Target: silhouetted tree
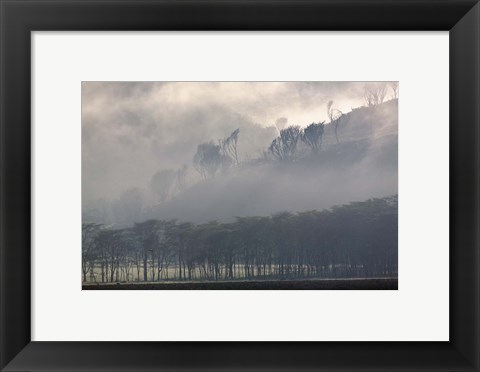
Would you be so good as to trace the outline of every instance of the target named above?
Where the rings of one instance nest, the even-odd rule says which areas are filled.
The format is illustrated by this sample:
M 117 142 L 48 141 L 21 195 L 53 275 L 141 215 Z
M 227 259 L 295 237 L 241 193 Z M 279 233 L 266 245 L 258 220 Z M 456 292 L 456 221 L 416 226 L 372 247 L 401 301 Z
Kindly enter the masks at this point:
M 107 281 L 111 282 L 119 280 L 119 273 L 121 250 L 124 243 L 122 236 L 124 229 L 104 229 L 99 232 L 95 243 L 99 246 L 101 261 L 101 268 L 102 282 Z
M 176 171 L 176 190 L 180 192 L 185 189 L 186 185 L 186 177 L 188 169 L 187 165 L 184 165 Z
M 220 141 L 220 145 L 224 156 L 230 157 L 233 161 L 235 165 L 238 165 L 239 163 L 238 155 L 237 150 L 238 136 L 239 136 L 240 129 L 239 128 L 234 131 L 227 137 L 221 140 Z
M 399 84 L 398 82 L 393 82 L 390 84 L 392 91 L 392 97 L 393 99 L 397 99 L 398 98 Z
M 216 145 L 212 142 L 207 142 L 199 145 L 198 146 L 196 154 L 195 154 L 193 163 L 194 167 L 200 174 L 205 181 L 210 178 L 214 178 L 216 174 L 220 169 L 225 168 L 231 163 L 231 159 L 221 153 L 221 145 Z
M 158 231 L 159 221 L 155 220 L 150 220 L 140 223 L 135 223 L 133 230 L 139 243 L 140 249 L 140 256 L 143 266 L 143 280 L 146 281 L 148 280 L 148 265 L 149 261 L 154 265 L 156 261 L 156 253 L 158 249 Z M 152 272 L 155 273 L 155 267 L 153 267 Z
M 93 278 L 94 274 L 94 263 L 97 255 L 96 248 L 97 237 L 100 229 L 101 225 L 93 223 L 83 223 L 82 226 L 82 267 L 83 281 L 87 281 L 87 273 Z
M 308 126 L 304 129 L 301 137 L 303 142 L 309 147 L 314 154 L 317 154 L 321 147 L 323 137 L 324 133 L 324 122 L 319 123 L 313 123 Z
M 281 130 L 279 137 L 273 140 L 269 148 L 270 153 L 277 159 L 281 161 L 290 161 L 294 160 L 296 156 L 298 140 L 299 140 L 302 132 L 299 126 L 291 126 Z
M 396 277 L 398 269 L 398 200 L 395 196 L 338 206 L 328 210 L 297 213 L 282 212 L 269 217 L 238 217 L 235 222 L 221 224 L 215 221 L 203 224 L 181 223 L 174 221 L 163 221 L 151 220 L 135 224 L 133 228 L 121 229 L 102 228 L 97 231 L 95 225 L 84 225 L 83 230 L 82 274 L 83 280 L 88 280 L 88 270 L 100 269 L 102 282 L 108 282 L 133 279 L 133 272 L 136 268 L 138 281 L 143 268 L 143 281 L 154 280 L 231 280 L 241 278 L 272 278 L 276 279 L 314 277 L 328 278 L 385 277 Z M 84 254 L 89 251 L 89 243 L 94 245 L 95 255 Z M 173 277 L 168 274 L 170 268 L 174 273 Z
M 338 132 L 338 127 L 340 123 L 341 117 L 342 119 L 343 114 L 340 110 L 333 108 L 333 101 L 329 101 L 327 104 L 327 114 L 330 120 L 330 124 L 334 126 L 334 130 L 337 143 L 339 143 Z
M 384 100 L 387 92 L 387 88 L 386 83 L 378 83 L 374 84 L 372 83 L 365 86 L 364 91 L 364 98 L 366 103 L 368 107 L 370 107 L 381 104 Z

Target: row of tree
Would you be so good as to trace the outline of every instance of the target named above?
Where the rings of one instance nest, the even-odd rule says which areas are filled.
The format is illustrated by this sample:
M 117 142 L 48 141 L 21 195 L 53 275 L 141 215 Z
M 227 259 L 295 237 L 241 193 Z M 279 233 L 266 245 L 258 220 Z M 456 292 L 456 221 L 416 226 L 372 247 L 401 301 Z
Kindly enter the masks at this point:
M 273 279 L 318 277 L 324 278 L 353 277 L 397 277 L 397 197 L 390 197 L 354 203 L 322 211 L 312 211 L 294 214 L 285 212 L 266 217 L 240 217 L 231 223 L 212 222 L 204 224 L 181 223 L 176 221 L 148 220 L 128 228 L 116 229 L 92 223 L 83 223 L 82 274 L 84 281 L 98 282 L 180 280 L 196 280 Z

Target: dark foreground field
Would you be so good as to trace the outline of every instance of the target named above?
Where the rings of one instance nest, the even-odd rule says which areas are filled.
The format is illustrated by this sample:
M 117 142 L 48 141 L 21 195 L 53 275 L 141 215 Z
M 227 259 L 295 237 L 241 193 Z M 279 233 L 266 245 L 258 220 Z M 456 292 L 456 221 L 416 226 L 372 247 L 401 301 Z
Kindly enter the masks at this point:
M 260 281 L 256 280 L 205 282 L 171 282 L 129 283 L 107 283 L 109 284 L 84 283 L 81 289 L 88 290 L 398 290 L 398 278 L 374 278 L 372 279 L 319 279 L 297 280 L 284 280 L 270 281 L 266 280 Z

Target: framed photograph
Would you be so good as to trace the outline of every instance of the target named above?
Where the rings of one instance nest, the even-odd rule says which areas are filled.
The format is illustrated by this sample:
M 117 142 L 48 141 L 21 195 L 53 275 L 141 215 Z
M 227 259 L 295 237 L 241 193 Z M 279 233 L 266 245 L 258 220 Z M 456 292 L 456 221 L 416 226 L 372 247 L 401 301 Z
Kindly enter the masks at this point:
M 0 366 L 2 371 L 79 370 L 449 370 L 476 371 L 480 369 L 478 205 L 480 6 L 477 1 L 344 1 L 340 2 L 248 1 L 15 1 L 1 0 L 1 251 Z
M 198 82 L 82 82 L 82 286 L 83 290 L 142 289 L 174 290 L 196 289 L 398 289 L 398 82 Z

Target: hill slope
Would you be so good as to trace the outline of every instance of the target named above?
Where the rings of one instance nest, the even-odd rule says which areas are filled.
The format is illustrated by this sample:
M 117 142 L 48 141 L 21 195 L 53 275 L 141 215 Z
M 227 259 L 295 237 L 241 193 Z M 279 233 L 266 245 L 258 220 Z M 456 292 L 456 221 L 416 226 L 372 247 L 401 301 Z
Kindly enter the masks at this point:
M 338 126 L 338 144 L 335 136 L 334 125 L 326 125 L 322 149 L 319 154 L 314 155 L 303 149 L 299 149 L 297 158 L 292 162 L 285 163 L 266 158 L 248 162 L 239 167 L 208 181 L 196 183 L 163 204 L 146 211 L 144 218 L 173 219 L 195 222 L 214 220 L 228 221 L 238 216 L 267 215 L 281 211 L 301 211 L 327 208 L 333 205 L 396 194 L 398 190 L 398 100 L 392 100 L 377 106 L 357 108 L 341 117 Z

